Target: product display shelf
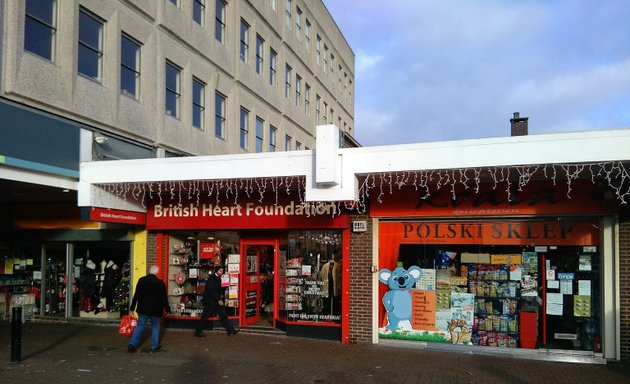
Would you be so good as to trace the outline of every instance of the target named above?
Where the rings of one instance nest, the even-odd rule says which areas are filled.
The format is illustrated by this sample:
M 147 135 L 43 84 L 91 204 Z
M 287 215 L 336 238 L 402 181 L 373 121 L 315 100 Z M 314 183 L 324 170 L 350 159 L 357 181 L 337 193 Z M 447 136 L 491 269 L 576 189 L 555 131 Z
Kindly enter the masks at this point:
M 302 268 L 299 266 L 291 267 L 287 266 L 286 271 L 285 289 L 283 297 L 284 301 L 283 307 L 287 311 L 302 311 L 302 306 L 301 284 L 302 277 L 300 272 Z
M 503 347 L 510 347 L 514 348 L 518 346 L 519 330 L 518 302 L 519 298 L 519 285 L 517 281 L 512 281 L 507 278 L 485 278 L 486 276 L 479 276 L 474 273 L 474 268 L 469 268 L 468 291 L 475 295 L 474 321 L 473 328 L 473 343 L 477 345 Z

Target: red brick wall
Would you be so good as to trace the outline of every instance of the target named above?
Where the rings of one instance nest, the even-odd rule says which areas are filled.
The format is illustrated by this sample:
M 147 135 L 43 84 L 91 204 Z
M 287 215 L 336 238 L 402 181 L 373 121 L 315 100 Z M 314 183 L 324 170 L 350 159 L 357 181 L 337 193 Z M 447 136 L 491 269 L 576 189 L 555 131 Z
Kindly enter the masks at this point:
M 619 231 L 619 273 L 620 279 L 619 283 L 620 291 L 620 333 L 621 354 L 620 358 L 623 360 L 630 360 L 630 216 L 627 216 L 620 220 Z
M 360 220 L 368 223 L 366 232 L 351 232 L 350 239 L 350 263 L 349 267 L 350 277 L 350 284 L 349 291 L 350 295 L 349 324 L 349 343 L 372 343 L 372 274 L 370 271 L 372 264 L 372 220 L 366 215 L 352 215 L 351 220 Z

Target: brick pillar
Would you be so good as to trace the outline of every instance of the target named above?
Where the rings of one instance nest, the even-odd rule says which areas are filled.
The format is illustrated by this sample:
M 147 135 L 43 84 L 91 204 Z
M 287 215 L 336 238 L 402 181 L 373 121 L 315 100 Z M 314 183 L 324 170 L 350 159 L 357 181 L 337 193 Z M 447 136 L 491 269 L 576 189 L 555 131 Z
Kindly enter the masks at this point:
M 630 214 L 620 219 L 619 232 L 619 273 L 620 279 L 619 283 L 620 291 L 620 360 L 630 360 Z
M 372 222 L 369 216 L 365 215 L 352 215 L 351 220 L 356 220 L 367 221 L 367 232 L 351 232 L 350 237 L 350 264 L 349 262 L 350 284 L 349 290 L 350 296 L 349 325 L 349 343 L 372 343 L 372 273 L 370 269 L 372 265 Z

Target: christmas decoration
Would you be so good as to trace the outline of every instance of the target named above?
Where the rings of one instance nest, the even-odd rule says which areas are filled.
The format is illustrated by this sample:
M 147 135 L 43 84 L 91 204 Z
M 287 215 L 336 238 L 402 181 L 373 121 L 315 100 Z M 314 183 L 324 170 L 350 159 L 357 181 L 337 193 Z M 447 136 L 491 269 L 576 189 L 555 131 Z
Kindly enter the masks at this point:
M 509 201 L 514 190 L 520 191 L 533 180 L 551 180 L 554 186 L 561 181 L 567 184 L 567 197 L 571 199 L 572 183 L 579 179 L 589 180 L 594 184 L 603 185 L 622 204 L 627 204 L 630 200 L 630 175 L 621 162 L 605 162 L 601 163 L 531 165 L 498 167 L 370 173 L 359 177 L 362 181 L 358 189 L 358 200 L 350 202 L 336 202 L 336 214 L 341 214 L 342 209 L 352 209 L 360 213 L 366 213 L 370 195 L 377 192 L 376 201 L 381 204 L 384 194 L 394 194 L 397 189 L 410 186 L 423 193 L 426 200 L 432 193 L 447 187 L 453 200 L 457 200 L 457 191 L 462 189 L 467 190 L 472 188 L 479 193 L 481 183 L 490 183 L 494 190 L 502 189 L 507 193 Z M 126 200 L 130 198 L 140 203 L 145 209 L 147 199 L 157 199 L 161 206 L 166 199 L 171 204 L 181 205 L 183 197 L 194 198 L 199 206 L 201 194 L 213 197 L 218 205 L 224 200 L 229 200 L 235 204 L 239 203 L 239 193 L 244 194 L 249 198 L 257 195 L 259 203 L 268 195 L 273 195 L 277 206 L 280 193 L 288 195 L 296 194 L 300 204 L 316 204 L 305 200 L 306 182 L 304 176 L 270 177 L 246 179 L 167 181 L 140 183 L 117 183 L 96 185 L 105 192 L 116 195 Z
M 129 299 L 130 289 L 130 264 L 127 262 L 122 266 L 121 271 L 121 278 L 117 286 L 115 287 L 114 292 L 113 305 L 110 311 L 115 312 L 120 312 L 121 316 L 128 312 L 130 303 Z

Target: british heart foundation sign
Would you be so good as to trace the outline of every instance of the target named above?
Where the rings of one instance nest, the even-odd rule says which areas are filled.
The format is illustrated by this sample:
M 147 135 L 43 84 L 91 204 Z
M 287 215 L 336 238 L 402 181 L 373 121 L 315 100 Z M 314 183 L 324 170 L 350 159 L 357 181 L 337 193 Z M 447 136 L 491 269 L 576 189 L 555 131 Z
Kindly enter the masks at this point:
M 436 291 L 428 290 L 411 290 L 412 298 L 412 329 L 416 330 L 437 331 L 436 322 Z

